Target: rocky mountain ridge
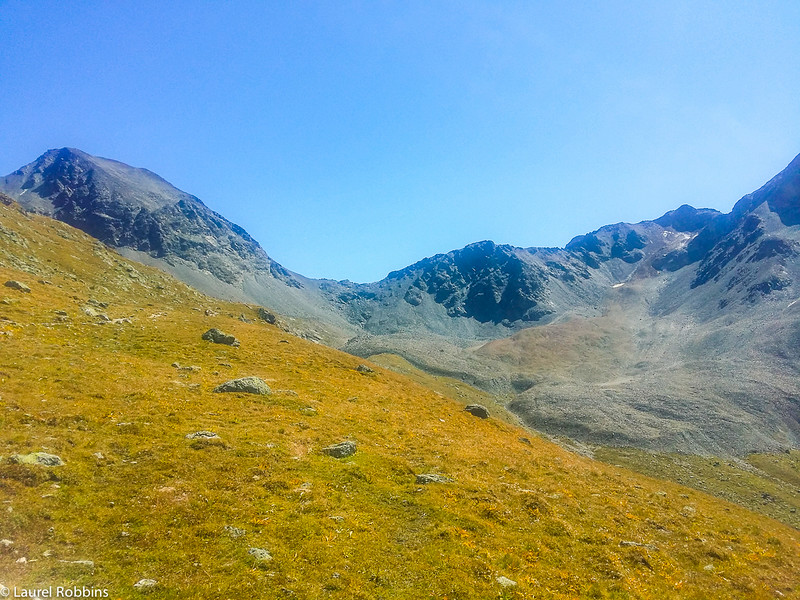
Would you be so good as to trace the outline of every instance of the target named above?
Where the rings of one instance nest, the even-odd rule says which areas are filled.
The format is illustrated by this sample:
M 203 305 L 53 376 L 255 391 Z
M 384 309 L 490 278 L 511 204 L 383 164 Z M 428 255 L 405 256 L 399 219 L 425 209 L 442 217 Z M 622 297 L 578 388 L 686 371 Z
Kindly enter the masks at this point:
M 190 284 L 216 296 L 262 304 L 303 321 L 318 338 L 362 357 L 389 351 L 430 372 L 454 375 L 509 399 L 511 407 L 534 427 L 590 442 L 667 449 L 737 453 L 795 447 L 800 439 L 800 339 L 797 254 L 800 247 L 800 157 L 759 190 L 742 198 L 729 214 L 684 205 L 650 222 L 612 224 L 571 240 L 564 248 L 522 248 L 485 241 L 425 259 L 371 284 L 307 279 L 276 264 L 246 232 L 152 173 L 69 149 L 53 150 L 0 181 L 0 189 L 29 209 L 66 221 L 136 259 L 164 268 Z

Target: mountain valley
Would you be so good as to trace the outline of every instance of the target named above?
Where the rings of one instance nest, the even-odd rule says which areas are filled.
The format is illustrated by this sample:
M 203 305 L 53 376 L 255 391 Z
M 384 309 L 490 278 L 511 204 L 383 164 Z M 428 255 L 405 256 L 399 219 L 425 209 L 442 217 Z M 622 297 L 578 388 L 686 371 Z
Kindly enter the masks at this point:
M 518 424 L 488 394 L 455 380 L 424 373 L 393 354 L 367 361 L 291 334 L 283 316 L 275 322 L 256 305 L 229 302 L 204 295 L 157 269 L 131 261 L 74 227 L 25 210 L 7 197 L 0 204 L 0 302 L 0 507 L 0 589 L 9 593 L 55 586 L 117 598 L 444 598 L 792 598 L 800 594 L 798 529 L 696 490 L 600 462 L 563 449 Z M 269 387 L 269 393 L 220 392 L 225 381 L 257 377 Z M 783 464 L 750 457 L 762 470 L 790 480 L 796 451 Z M 215 343 L 202 338 L 213 327 L 235 338 L 237 344 Z M 488 405 L 490 418 L 477 418 L 463 408 L 474 401 Z M 355 452 L 339 459 L 327 452 L 339 442 L 350 442 Z M 777 505 L 787 488 L 770 487 Z
M 365 358 L 390 352 L 431 373 L 455 377 L 497 396 L 532 428 L 592 445 L 633 446 L 649 450 L 737 456 L 797 448 L 800 432 L 800 352 L 797 254 L 800 242 L 800 156 L 757 192 L 743 197 L 729 214 L 684 205 L 650 222 L 611 225 L 575 238 L 563 248 L 521 248 L 485 241 L 426 259 L 370 284 L 308 279 L 275 263 L 246 232 L 150 172 L 67 148 L 51 151 L 0 181 L 0 189 L 30 210 L 62 220 L 81 229 L 130 258 L 162 268 L 195 287 L 217 297 L 263 305 L 280 314 L 291 331 Z

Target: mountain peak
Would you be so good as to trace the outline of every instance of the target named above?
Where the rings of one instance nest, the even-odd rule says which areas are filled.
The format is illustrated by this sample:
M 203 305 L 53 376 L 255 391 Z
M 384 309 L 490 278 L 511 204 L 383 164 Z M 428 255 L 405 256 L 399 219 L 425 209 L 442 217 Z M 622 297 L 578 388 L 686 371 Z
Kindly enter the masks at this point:
M 25 209 L 54 217 L 80 229 L 110 246 L 141 252 L 181 269 L 189 267 L 212 275 L 220 282 L 239 285 L 244 277 L 260 273 L 269 277 L 277 277 L 290 285 L 300 285 L 285 269 L 270 259 L 257 242 L 242 229 L 209 209 L 197 198 L 176 188 L 159 176 L 146 169 L 133 167 L 121 162 L 91 155 L 76 148 L 66 147 L 47 151 L 34 161 L 0 180 L 0 190 L 17 200 Z

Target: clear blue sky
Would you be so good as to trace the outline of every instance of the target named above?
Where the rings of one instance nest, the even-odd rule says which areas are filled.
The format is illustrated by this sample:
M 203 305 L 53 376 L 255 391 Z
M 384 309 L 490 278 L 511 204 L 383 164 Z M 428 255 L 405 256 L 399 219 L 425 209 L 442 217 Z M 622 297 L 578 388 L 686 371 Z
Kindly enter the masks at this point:
M 0 0 L 0 174 L 7 174 L 51 148 L 69 146 L 154 171 L 246 229 L 285 267 L 309 276 L 371 282 L 424 257 L 485 239 L 522 246 L 563 246 L 571 237 L 613 222 L 651 219 L 684 203 L 727 211 L 739 197 L 759 187 L 800 152 L 800 2 L 792 1 L 714 2 L 437 2 L 406 0 L 395 2 L 50 2 Z

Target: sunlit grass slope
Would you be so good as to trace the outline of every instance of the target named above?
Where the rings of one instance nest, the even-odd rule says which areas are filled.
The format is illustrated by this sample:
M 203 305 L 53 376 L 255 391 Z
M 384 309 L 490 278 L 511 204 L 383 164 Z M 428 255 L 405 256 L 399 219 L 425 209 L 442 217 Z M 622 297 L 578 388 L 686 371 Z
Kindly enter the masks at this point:
M 799 597 L 798 531 L 696 491 L 579 457 L 498 419 L 481 420 L 463 412 L 461 404 L 374 364 L 372 373 L 357 373 L 358 358 L 290 336 L 279 328 L 257 321 L 254 309 L 208 299 L 156 271 L 126 261 L 68 226 L 0 205 L 0 281 L 20 280 L 32 291 L 0 290 L 0 540 L 0 583 L 10 587 L 82 586 L 109 590 L 111 597 L 194 598 L 754 598 Z M 251 375 L 265 379 L 274 392 L 269 396 L 212 393 L 224 380 Z M 10 464 L 10 455 L 40 451 L 56 454 L 67 463 L 59 467 Z M 239 348 L 203 342 L 200 335 L 214 326 L 240 339 Z M 351 458 L 334 459 L 320 449 L 349 438 L 359 448 Z M 415 474 L 434 473 L 453 479 L 450 483 L 417 484 Z M 82 310 L 87 305 L 111 318 L 131 320 L 101 324 Z M 216 432 L 220 440 L 189 440 L 185 435 L 202 430 Z M 249 549 L 266 549 L 273 559 L 259 562 Z M 133 585 L 145 577 L 158 583 L 144 592 Z M 503 588 L 500 575 L 518 584 Z

